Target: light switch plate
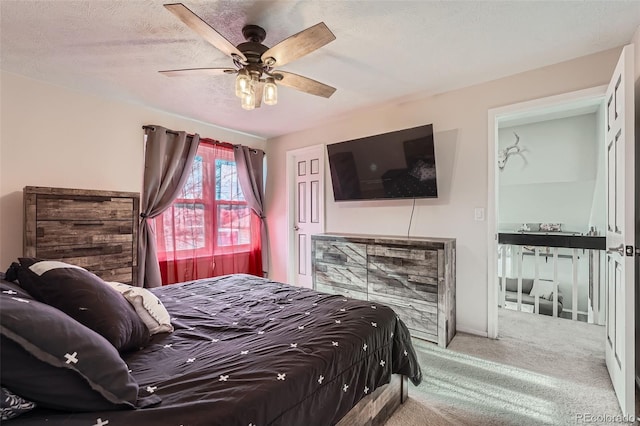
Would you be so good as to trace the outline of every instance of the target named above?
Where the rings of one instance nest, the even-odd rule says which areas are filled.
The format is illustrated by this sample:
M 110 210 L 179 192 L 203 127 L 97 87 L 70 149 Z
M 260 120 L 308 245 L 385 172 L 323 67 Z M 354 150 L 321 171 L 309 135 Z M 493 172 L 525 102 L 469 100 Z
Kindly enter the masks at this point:
M 474 209 L 474 219 L 477 221 L 484 221 L 485 219 L 485 213 L 484 208 L 478 207 Z

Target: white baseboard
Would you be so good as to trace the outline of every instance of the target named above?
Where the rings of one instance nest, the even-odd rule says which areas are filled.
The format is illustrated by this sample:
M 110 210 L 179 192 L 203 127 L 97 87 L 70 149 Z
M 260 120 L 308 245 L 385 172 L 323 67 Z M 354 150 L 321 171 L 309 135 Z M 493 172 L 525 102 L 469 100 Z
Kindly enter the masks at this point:
M 463 325 L 456 325 L 456 331 L 479 336 L 484 337 L 488 337 L 488 332 L 479 330 L 469 327 L 467 327 Z

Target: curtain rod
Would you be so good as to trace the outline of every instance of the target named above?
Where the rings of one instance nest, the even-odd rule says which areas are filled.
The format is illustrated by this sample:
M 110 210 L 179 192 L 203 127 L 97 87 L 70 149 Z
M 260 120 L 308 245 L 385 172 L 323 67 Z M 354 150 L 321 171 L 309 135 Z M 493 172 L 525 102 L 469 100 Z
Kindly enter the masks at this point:
M 208 138 L 203 138 L 201 137 L 200 139 L 205 141 L 206 142 L 216 144 L 225 145 L 229 145 L 233 146 L 233 145 L 227 142 L 222 142 Z M 157 129 L 153 126 L 144 125 L 141 127 L 145 130 L 157 131 L 155 130 Z M 167 129 L 165 129 L 166 133 L 175 135 L 179 135 L 179 132 L 174 131 Z M 187 137 L 192 137 L 195 135 L 187 133 Z
M 141 127 L 145 130 L 149 130 L 154 131 L 157 129 L 155 127 L 151 126 L 144 125 Z M 177 135 L 180 133 L 166 129 L 166 133 L 173 134 L 173 135 Z M 194 135 L 189 134 L 186 136 L 190 136 L 192 137 Z
M 234 145 L 228 142 L 223 142 L 215 140 L 208 138 L 201 138 L 200 139 L 207 143 L 211 143 L 215 145 L 219 145 L 224 146 L 231 147 L 235 148 L 240 146 L 238 145 Z M 154 131 L 157 129 L 153 126 L 144 125 L 141 127 L 145 130 L 149 130 Z M 166 133 L 176 135 L 180 134 L 178 132 L 166 129 L 165 128 Z M 250 153 L 257 154 L 259 150 L 250 147 Z M 188 137 L 193 137 L 193 134 L 187 134 Z

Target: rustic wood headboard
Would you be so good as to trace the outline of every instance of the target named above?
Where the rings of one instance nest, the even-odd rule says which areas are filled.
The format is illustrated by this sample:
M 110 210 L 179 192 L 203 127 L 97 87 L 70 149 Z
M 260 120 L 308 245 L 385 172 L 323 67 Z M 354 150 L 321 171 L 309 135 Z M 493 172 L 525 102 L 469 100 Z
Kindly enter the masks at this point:
M 62 261 L 83 267 L 108 281 L 115 281 L 135 285 L 137 281 L 137 250 L 139 207 L 139 193 L 110 191 L 26 186 L 24 190 L 24 230 L 23 253 L 25 257 L 34 257 L 45 259 Z

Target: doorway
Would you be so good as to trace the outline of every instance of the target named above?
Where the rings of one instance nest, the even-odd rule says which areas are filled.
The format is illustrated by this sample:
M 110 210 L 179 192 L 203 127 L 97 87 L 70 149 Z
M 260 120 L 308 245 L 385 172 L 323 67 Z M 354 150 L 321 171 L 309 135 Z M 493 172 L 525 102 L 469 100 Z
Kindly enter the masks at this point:
M 499 291 L 501 283 L 499 277 L 509 270 L 523 272 L 522 262 L 509 261 L 509 259 L 522 259 L 524 254 L 520 251 L 510 257 L 506 257 L 504 248 L 499 248 L 498 234 L 506 230 L 518 231 L 538 227 L 535 231 L 539 230 L 540 225 L 559 225 L 555 223 L 548 223 L 543 216 L 540 220 L 517 220 L 528 212 L 518 211 L 510 211 L 507 218 L 503 213 L 501 221 L 500 208 L 508 207 L 504 202 L 500 204 L 501 173 L 509 178 L 513 184 L 506 192 L 526 199 L 526 191 L 542 190 L 549 183 L 537 177 L 537 185 L 527 185 L 525 180 L 540 176 L 545 165 L 529 164 L 540 152 L 550 147 L 534 147 L 528 137 L 541 130 L 535 123 L 579 117 L 586 114 L 603 114 L 606 85 L 598 87 L 493 109 L 489 111 L 489 157 L 488 172 L 489 180 L 489 200 L 487 212 L 489 237 L 488 258 L 488 337 L 497 338 L 499 334 L 498 321 L 498 305 L 505 305 L 505 291 Z M 517 293 L 521 293 L 527 286 L 521 280 L 517 280 Z M 524 308 L 520 295 L 516 303 L 520 311 Z M 577 220 L 571 220 L 569 226 L 577 228 Z M 548 253 L 544 260 L 553 259 L 553 253 Z M 541 307 L 537 306 L 526 309 L 542 311 Z M 504 283 L 501 289 L 508 290 L 508 284 Z M 581 309 L 572 306 L 577 315 Z M 590 230 L 586 228 L 577 231 L 586 233 Z M 533 249 L 535 258 L 541 254 Z M 517 133 L 519 128 L 525 130 L 522 134 Z M 551 191 L 558 189 L 551 185 Z M 503 261 L 499 268 L 499 260 Z M 564 159 L 559 155 L 560 162 Z
M 605 355 L 607 368 L 624 416 L 635 416 L 634 391 L 635 368 L 634 363 L 634 271 L 634 222 L 638 214 L 633 209 L 636 198 L 634 183 L 638 177 L 634 176 L 635 164 L 633 68 L 633 45 L 624 46 L 610 82 L 605 91 L 605 98 L 602 102 L 602 89 L 596 88 L 489 111 L 489 200 L 488 211 L 490 236 L 488 246 L 488 336 L 494 338 L 498 336 L 496 280 L 496 247 L 500 237 L 499 228 L 499 179 L 494 164 L 499 156 L 499 168 L 503 167 L 511 146 L 499 150 L 497 134 L 501 122 L 510 115 L 529 114 L 534 110 L 541 111 L 550 106 L 556 108 L 571 100 L 580 103 L 591 97 L 599 97 L 605 120 L 600 120 L 606 136 L 600 139 L 604 146 L 605 174 L 605 245 L 601 248 L 605 255 L 605 310 L 606 323 Z M 518 279 L 518 308 L 521 304 L 521 292 L 522 279 L 521 275 Z M 557 281 L 554 277 L 554 292 L 557 296 Z M 522 229 L 528 230 L 526 222 Z M 575 302 L 575 287 L 574 283 L 574 306 Z

